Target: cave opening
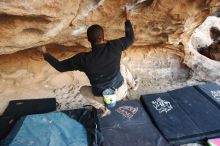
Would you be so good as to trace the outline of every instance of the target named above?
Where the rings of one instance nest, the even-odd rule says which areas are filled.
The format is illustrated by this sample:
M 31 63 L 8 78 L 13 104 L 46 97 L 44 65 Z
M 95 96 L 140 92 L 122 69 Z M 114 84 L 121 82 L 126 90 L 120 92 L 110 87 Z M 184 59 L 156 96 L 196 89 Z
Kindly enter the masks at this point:
M 220 22 L 220 18 L 214 15 L 210 16 L 208 16 L 204 22 L 195 30 L 191 37 L 191 41 L 193 48 L 197 50 L 199 53 L 207 58 L 212 59 L 210 60 L 220 61 Z

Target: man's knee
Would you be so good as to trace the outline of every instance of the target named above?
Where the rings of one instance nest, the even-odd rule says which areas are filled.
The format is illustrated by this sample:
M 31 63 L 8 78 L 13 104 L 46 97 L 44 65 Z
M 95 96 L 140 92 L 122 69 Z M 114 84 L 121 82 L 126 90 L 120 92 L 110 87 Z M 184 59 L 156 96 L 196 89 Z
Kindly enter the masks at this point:
M 126 76 L 126 69 L 124 64 L 121 64 L 120 66 L 120 70 L 121 74 L 123 77 L 124 79 Z
M 128 92 L 128 88 L 127 84 L 124 84 L 116 90 L 116 93 L 117 101 L 121 100 L 126 97 Z
M 83 86 L 80 88 L 80 92 L 83 96 L 87 97 L 93 95 L 92 92 L 91 86 Z

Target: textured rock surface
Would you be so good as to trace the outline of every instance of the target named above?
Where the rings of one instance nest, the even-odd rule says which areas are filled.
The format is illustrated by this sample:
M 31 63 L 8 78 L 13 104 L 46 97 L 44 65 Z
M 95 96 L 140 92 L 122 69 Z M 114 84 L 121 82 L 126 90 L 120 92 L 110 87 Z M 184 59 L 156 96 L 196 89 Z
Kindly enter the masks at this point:
M 88 47 L 90 46 L 86 39 L 86 31 L 87 27 L 95 23 L 101 24 L 104 28 L 106 32 L 106 39 L 112 39 L 116 37 L 119 37 L 124 34 L 122 14 L 124 5 L 128 5 L 131 12 L 131 20 L 133 23 L 136 36 L 135 46 L 139 46 L 157 44 L 178 44 L 181 40 L 179 39 L 181 34 L 192 29 L 193 27 L 198 25 L 208 14 L 201 10 L 215 1 L 210 2 L 209 0 L 193 0 L 195 1 L 185 0 L 180 1 L 174 0 L 119 0 L 115 1 L 111 0 L 63 0 L 65 1 L 55 0 L 40 1 L 32 0 L 0 0 L 0 54 L 6 54 L 25 49 L 45 44 L 55 43 L 72 46 L 78 46 L 80 45 Z

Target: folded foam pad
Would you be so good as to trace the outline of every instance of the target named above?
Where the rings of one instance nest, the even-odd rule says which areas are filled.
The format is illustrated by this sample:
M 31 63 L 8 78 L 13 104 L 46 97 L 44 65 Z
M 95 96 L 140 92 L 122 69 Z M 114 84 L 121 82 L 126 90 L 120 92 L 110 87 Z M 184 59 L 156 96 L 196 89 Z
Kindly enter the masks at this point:
M 192 142 L 194 142 L 208 138 L 220 136 L 220 110 L 213 103 L 197 90 L 193 87 L 185 87 L 185 88 L 174 90 L 169 92 L 154 94 L 145 95 L 141 97 L 141 100 L 146 109 L 149 113 L 151 115 L 152 119 L 162 133 L 169 143 L 174 144 L 182 144 Z
M 37 99 L 19 100 L 14 100 L 9 102 L 9 104 L 3 114 L 0 118 L 0 140 L 6 137 L 9 132 L 16 122 L 20 117 L 32 114 L 37 114 L 50 112 L 56 110 L 56 99 L 54 98 L 48 98 L 46 99 Z
M 83 108 L 71 110 L 63 111 L 63 113 L 67 114 L 67 115 L 73 119 L 74 119 L 81 123 L 86 128 L 87 132 L 87 134 L 88 146 L 98 146 L 102 145 L 103 141 L 102 133 L 100 131 L 99 123 L 97 114 L 97 110 L 93 107 L 91 106 L 89 107 Z
M 100 128 L 104 138 L 104 146 L 167 146 L 168 144 L 158 131 L 154 126 L 151 121 L 147 114 L 144 110 L 142 106 L 139 102 L 135 100 L 130 100 L 132 101 L 123 101 L 117 102 L 116 106 L 115 107 L 111 109 L 111 114 L 108 116 L 99 119 L 100 124 Z
M 217 107 L 220 108 L 220 86 L 215 83 L 208 83 L 204 84 L 195 86 L 196 89 L 205 96 L 210 98 L 207 99 L 211 99 L 210 100 L 214 105 L 215 103 Z

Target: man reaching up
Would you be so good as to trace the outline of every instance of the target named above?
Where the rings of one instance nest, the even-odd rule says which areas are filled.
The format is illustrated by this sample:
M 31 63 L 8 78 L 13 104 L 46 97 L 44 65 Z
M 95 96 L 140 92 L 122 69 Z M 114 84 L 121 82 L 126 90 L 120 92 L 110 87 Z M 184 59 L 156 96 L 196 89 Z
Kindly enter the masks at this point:
M 123 51 L 127 49 L 134 41 L 134 34 L 131 22 L 128 18 L 128 13 L 126 8 L 125 11 L 125 36 L 121 38 L 113 40 L 107 41 L 104 38 L 104 31 L 102 27 L 96 24 L 91 26 L 87 29 L 87 37 L 89 42 L 91 43 L 92 49 L 90 52 L 86 52 L 80 53 L 70 58 L 60 61 L 58 60 L 48 53 L 45 47 L 41 47 L 40 51 L 43 52 L 44 58 L 47 62 L 57 70 L 61 72 L 71 71 L 78 70 L 83 72 L 86 74 L 90 81 L 91 86 L 85 86 L 81 87 L 80 91 L 83 96 L 89 101 L 91 105 L 102 111 L 102 117 L 110 113 L 110 111 L 104 106 L 103 101 L 107 106 L 114 106 L 116 100 L 120 100 L 125 97 L 129 88 L 136 88 L 137 84 L 129 71 L 129 70 L 124 67 L 126 66 L 120 65 L 121 56 Z M 110 95 L 111 95 L 105 98 L 105 95 Z

